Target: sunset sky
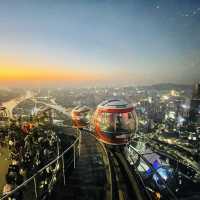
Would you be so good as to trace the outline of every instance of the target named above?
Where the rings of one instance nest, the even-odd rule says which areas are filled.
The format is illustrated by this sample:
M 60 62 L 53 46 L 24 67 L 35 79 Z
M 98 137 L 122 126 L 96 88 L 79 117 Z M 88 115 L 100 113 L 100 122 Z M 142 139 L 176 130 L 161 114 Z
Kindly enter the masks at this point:
M 200 78 L 200 0 L 132 0 L 128 1 L 106 0 L 99 1 L 95 0 L 72 1 L 56 0 L 30 1 L 16 0 L 0 1 L 0 84 L 7 84 L 12 85 L 21 84 L 29 85 L 36 84 L 50 84 L 55 85 L 60 84 L 83 85 L 98 84 L 102 85 L 113 84 L 151 84 L 163 82 L 184 83 L 189 84 Z

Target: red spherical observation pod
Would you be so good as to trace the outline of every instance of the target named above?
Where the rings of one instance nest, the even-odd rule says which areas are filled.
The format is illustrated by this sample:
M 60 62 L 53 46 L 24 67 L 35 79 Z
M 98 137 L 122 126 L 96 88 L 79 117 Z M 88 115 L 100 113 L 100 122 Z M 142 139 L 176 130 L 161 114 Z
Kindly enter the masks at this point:
M 74 108 L 71 113 L 72 121 L 74 127 L 79 128 L 84 128 L 89 125 L 90 119 L 90 108 L 86 106 L 78 106 Z
M 127 144 L 136 131 L 137 127 L 137 118 L 136 113 L 133 106 L 128 104 L 126 101 L 117 99 L 112 99 L 114 100 L 109 100 L 105 101 L 98 105 L 98 106 L 94 114 L 91 124 L 91 131 L 95 134 L 96 138 L 104 143 L 114 145 L 120 145 Z

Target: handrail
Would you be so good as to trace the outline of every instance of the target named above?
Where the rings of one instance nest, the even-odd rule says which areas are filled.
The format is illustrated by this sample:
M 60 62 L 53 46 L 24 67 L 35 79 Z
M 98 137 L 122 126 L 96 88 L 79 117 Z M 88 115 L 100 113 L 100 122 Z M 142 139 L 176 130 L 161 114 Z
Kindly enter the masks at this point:
M 138 156 L 139 154 L 140 159 L 141 157 L 142 159 L 153 172 L 159 177 L 161 181 L 166 187 L 168 191 L 173 198 L 173 199 L 177 200 L 177 198 L 173 192 L 169 187 L 167 183 L 165 182 L 164 181 L 160 174 L 156 171 L 152 165 L 143 155 L 144 154 L 142 154 L 135 148 L 131 145 L 127 146 L 130 147 L 133 151 L 134 149 L 134 151 Z
M 29 183 L 29 182 L 34 181 L 34 180 L 39 173 L 40 173 L 54 163 L 60 159 L 69 151 L 73 148 L 75 150 L 74 148 L 77 143 L 79 143 L 80 137 L 81 139 L 81 135 L 80 132 L 81 133 L 79 129 L 77 129 L 78 133 L 79 133 L 77 138 L 76 139 L 70 146 L 59 155 L 53 160 L 40 169 L 32 176 L 26 180 L 21 184 L 19 185 L 14 189 L 8 193 L 4 195 L 0 198 L 0 200 L 3 200 L 7 198 L 11 195 L 13 194 L 22 188 Z
M 69 146 L 64 152 L 63 150 L 63 153 L 58 156 L 53 160 L 46 165 L 35 173 L 36 174 L 31 177 L 38 175 L 37 174 L 41 172 L 46 168 L 48 167 L 61 158 L 63 158 L 61 157 L 74 147 L 79 140 L 80 135 L 74 142 L 75 143 L 71 144 L 70 148 Z
M 110 185 L 110 190 L 107 194 L 108 199 L 113 200 L 114 199 L 113 192 L 113 183 L 112 185 L 113 174 L 111 169 L 111 165 L 109 157 L 108 152 L 105 146 L 102 142 L 99 142 L 99 143 L 102 147 L 104 151 L 108 161 L 108 166 L 109 176 L 108 180 L 109 178 L 109 184 L 110 182 L 109 187 Z
M 123 169 L 127 176 L 127 178 L 132 189 L 133 192 L 134 190 L 134 194 L 137 200 L 143 200 L 147 199 L 145 194 L 142 192 L 141 191 L 138 183 L 137 182 L 135 177 L 131 170 L 129 164 L 128 166 L 128 162 L 125 158 L 124 154 L 117 152 L 113 152 L 115 157 L 118 159 L 118 163 L 120 163 L 120 164 L 123 168 Z

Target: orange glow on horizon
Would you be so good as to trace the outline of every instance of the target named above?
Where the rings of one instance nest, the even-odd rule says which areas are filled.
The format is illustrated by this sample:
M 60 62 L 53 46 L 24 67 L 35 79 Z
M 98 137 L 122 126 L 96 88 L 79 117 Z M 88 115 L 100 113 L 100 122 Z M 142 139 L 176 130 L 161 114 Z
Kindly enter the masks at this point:
M 102 74 L 101 75 L 95 71 L 89 71 L 82 67 L 75 68 L 66 66 L 52 66 L 54 65 L 44 63 L 42 60 L 33 59 L 27 60 L 27 58 L 22 59 L 17 56 L 0 56 L 0 82 L 15 81 L 15 82 L 20 81 L 32 82 L 37 81 L 45 82 L 46 81 L 55 81 L 53 82 L 60 81 L 74 81 L 78 82 L 91 80 L 93 81 L 101 79 L 106 76 Z
M 108 71 L 102 70 L 100 66 L 95 66 L 92 68 L 88 66 L 84 66 L 84 64 L 80 66 L 71 66 L 66 63 L 49 63 L 49 59 L 44 57 L 43 59 L 23 56 L 20 56 L 16 55 L 0 55 L 0 86 L 8 86 L 12 87 L 19 86 L 29 86 L 33 87 L 37 85 L 44 86 L 61 86 L 66 85 L 70 86 L 71 85 L 79 86 L 100 84 L 104 84 L 108 82 L 109 85 L 113 77 L 113 71 L 111 75 Z
M 48 63 L 46 58 L 45 57 L 43 61 L 41 58 L 31 58 L 18 56 L 17 54 L 15 55 L 0 55 L 0 82 L 10 82 L 8 81 L 14 82 L 19 81 L 32 82 L 36 81 L 45 82 L 45 81 L 49 82 L 54 81 L 52 82 L 61 81 L 74 81 L 78 82 L 85 81 L 93 81 L 97 80 L 102 79 L 103 75 L 96 72 L 96 70 L 92 72 L 84 69 L 80 66 L 77 68 L 66 66 L 59 66 L 61 65 L 56 66 L 55 63 L 51 64 Z
M 84 80 L 94 80 L 98 78 L 95 74 L 87 74 L 83 72 L 72 70 L 65 70 L 47 69 L 42 68 L 40 69 L 28 68 L 23 67 L 19 68 L 10 68 L 4 67 L 6 68 L 0 69 L 0 80 L 3 81 L 8 81 L 12 80 L 19 81 L 32 81 L 36 80 L 45 81 L 53 81 L 60 80 L 65 81 L 65 80 L 69 81 L 69 80 L 73 81 Z

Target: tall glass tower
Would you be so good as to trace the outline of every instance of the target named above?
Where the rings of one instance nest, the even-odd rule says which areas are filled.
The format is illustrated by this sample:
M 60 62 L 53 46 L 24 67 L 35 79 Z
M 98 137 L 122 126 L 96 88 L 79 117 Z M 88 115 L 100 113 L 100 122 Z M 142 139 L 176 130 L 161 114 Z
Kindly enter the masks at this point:
M 195 84 L 192 97 L 190 107 L 189 117 L 190 123 L 196 127 L 200 127 L 200 82 L 199 82 Z

